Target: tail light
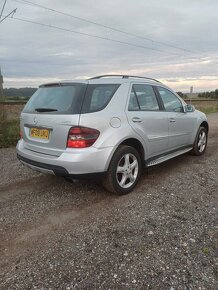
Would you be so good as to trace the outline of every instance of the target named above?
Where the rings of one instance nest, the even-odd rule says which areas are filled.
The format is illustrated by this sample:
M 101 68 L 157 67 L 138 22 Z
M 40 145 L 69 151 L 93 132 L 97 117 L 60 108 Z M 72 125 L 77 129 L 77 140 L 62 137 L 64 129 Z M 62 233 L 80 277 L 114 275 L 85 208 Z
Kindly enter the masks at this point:
M 20 132 L 20 139 L 24 138 L 23 137 L 23 134 L 21 130 Z
M 84 148 L 92 146 L 95 142 L 99 136 L 100 132 L 98 130 L 90 128 L 82 127 L 76 126 L 78 127 L 74 127 L 70 128 L 68 136 L 67 145 L 67 147 L 72 148 Z

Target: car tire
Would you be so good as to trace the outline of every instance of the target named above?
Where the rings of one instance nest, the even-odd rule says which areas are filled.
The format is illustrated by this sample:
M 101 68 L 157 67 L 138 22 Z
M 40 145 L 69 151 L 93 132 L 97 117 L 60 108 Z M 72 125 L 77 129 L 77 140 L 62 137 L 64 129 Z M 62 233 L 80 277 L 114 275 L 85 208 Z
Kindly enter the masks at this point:
M 142 161 L 138 152 L 135 148 L 125 145 L 121 145 L 116 151 L 113 156 L 108 169 L 107 174 L 103 181 L 103 186 L 109 191 L 118 195 L 124 195 L 132 191 L 136 185 L 141 175 L 142 167 Z
M 197 132 L 195 140 L 192 151 L 190 153 L 193 155 L 198 156 L 203 155 L 206 149 L 207 145 L 208 133 L 205 127 L 199 127 L 198 132 Z

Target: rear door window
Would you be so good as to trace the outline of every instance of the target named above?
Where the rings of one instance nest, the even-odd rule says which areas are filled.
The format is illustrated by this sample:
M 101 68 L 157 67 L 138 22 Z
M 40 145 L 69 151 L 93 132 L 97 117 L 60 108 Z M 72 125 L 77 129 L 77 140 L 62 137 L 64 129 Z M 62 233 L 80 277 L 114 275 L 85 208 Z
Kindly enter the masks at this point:
M 129 105 L 128 107 L 129 111 L 135 111 L 139 110 L 144 111 L 158 111 L 159 109 L 159 105 L 154 91 L 152 87 L 153 86 L 141 84 L 136 84 L 132 86 L 132 89 L 130 97 Z

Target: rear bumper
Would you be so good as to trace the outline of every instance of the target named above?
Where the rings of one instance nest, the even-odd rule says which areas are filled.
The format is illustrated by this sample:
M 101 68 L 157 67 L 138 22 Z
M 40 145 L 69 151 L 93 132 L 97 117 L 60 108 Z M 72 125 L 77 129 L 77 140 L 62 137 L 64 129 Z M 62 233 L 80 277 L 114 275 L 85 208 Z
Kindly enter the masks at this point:
M 86 177 L 90 177 L 98 175 L 103 175 L 107 170 L 108 165 L 114 149 L 113 147 L 109 147 L 101 149 L 99 149 L 92 147 L 81 149 L 66 149 L 66 151 L 59 156 L 53 156 L 40 153 L 29 150 L 24 147 L 24 141 L 20 140 L 17 145 L 17 156 L 20 161 L 32 169 L 40 172 L 53 174 L 63 176 L 70 176 L 75 178 Z
M 60 166 L 51 165 L 38 162 L 34 161 L 31 160 L 23 157 L 18 154 L 17 153 L 17 157 L 21 162 L 21 163 L 36 171 L 43 172 L 41 173 L 53 174 L 58 176 L 69 177 L 77 179 L 83 179 L 96 178 L 100 178 L 105 176 L 106 172 L 89 173 L 83 174 L 69 174 L 69 172 L 64 168 Z
M 21 156 L 22 155 L 17 154 L 17 158 L 25 165 L 26 165 L 32 169 L 37 171 L 38 168 L 40 172 L 49 173 L 61 176 L 65 176 L 69 174 L 66 169 L 60 166 L 57 166 L 43 163 L 31 160 Z

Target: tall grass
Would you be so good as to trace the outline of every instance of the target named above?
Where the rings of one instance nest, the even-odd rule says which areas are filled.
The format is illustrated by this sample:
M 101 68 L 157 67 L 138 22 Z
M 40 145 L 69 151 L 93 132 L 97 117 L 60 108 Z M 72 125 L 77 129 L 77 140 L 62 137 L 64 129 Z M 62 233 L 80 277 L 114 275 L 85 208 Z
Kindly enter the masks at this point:
M 214 106 L 210 107 L 200 107 L 195 109 L 198 109 L 206 114 L 208 114 L 218 112 L 218 106 Z
M 19 124 L 19 120 L 11 120 L 9 121 L 1 119 L 0 122 L 0 148 L 13 147 L 14 147 L 20 138 L 19 136 L 20 128 Z
M 0 148 L 14 147 L 17 143 L 20 138 L 19 133 L 20 132 L 19 119 L 13 120 L 4 120 L 4 118 L 0 118 Z M 211 113 L 218 112 L 218 107 L 216 106 L 212 106 L 214 107 L 199 107 L 198 109 L 203 112 L 207 114 Z

